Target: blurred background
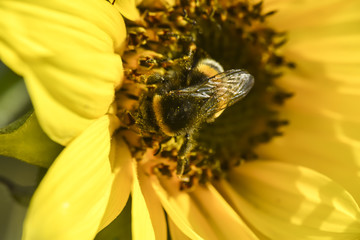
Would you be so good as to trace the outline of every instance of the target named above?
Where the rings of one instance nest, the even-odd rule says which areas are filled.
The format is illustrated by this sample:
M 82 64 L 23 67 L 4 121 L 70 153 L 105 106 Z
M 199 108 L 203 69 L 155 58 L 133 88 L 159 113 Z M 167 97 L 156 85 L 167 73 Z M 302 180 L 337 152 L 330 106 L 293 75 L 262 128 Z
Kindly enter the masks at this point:
M 37 183 L 39 171 L 38 167 L 27 164 L 16 159 L 0 156 L 0 239 L 5 240 L 21 240 L 22 224 L 26 213 L 27 205 L 34 187 Z M 17 75 L 0 62 L 0 128 L 3 128 L 32 109 L 31 103 L 23 79 Z

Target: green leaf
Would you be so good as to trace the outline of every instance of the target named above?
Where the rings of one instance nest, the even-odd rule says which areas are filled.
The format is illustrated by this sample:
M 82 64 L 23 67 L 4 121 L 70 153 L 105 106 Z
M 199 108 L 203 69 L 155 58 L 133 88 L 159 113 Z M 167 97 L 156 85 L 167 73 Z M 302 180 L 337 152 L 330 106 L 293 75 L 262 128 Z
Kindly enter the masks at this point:
M 52 141 L 43 131 L 40 126 L 36 117 L 35 113 L 31 111 L 5 128 L 0 129 L 0 155 L 12 157 L 37 166 L 48 168 L 64 147 Z

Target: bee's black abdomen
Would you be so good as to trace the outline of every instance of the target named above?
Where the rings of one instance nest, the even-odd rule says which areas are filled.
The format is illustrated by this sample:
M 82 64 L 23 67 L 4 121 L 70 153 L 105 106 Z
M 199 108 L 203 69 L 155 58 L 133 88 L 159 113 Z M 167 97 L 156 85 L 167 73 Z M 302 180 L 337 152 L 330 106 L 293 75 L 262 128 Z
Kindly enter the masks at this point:
M 196 121 L 198 117 L 202 103 L 197 99 L 192 97 L 186 96 L 181 96 L 174 94 L 168 94 L 163 96 L 155 95 L 153 101 L 153 107 L 158 125 L 163 132 L 168 135 L 172 136 L 184 134 L 190 131 L 198 124 Z

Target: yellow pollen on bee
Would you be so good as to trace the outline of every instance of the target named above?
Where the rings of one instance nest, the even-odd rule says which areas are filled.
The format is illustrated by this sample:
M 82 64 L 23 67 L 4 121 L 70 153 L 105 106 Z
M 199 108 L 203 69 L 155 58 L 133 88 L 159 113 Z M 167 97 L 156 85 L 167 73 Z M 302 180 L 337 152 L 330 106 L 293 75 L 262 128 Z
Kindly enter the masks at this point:
M 201 71 L 200 72 L 205 74 L 206 76 L 211 77 L 219 73 L 217 70 L 210 66 L 205 64 L 200 63 L 197 67 L 197 70 Z
M 161 105 L 160 100 L 161 102 L 161 96 L 159 95 L 155 95 L 153 98 L 153 110 L 155 115 L 156 121 L 162 132 L 169 136 L 174 136 L 175 134 L 170 129 L 163 121 L 162 114 L 163 114 Z

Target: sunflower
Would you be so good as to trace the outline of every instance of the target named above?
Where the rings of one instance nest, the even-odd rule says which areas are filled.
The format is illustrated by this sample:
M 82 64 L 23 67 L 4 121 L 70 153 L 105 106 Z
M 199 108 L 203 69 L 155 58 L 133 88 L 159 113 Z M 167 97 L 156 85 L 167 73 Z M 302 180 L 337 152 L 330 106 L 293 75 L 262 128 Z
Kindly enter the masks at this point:
M 49 169 L 32 199 L 24 225 L 23 239 L 91 239 L 119 215 L 131 194 L 132 208 L 132 234 L 134 239 L 208 239 L 358 239 L 360 235 L 360 198 L 357 185 L 358 175 L 357 134 L 358 110 L 352 106 L 357 97 L 356 81 L 358 49 L 357 26 L 359 4 L 354 1 L 321 3 L 290 1 L 270 1 L 254 3 L 244 1 L 220 2 L 216 9 L 196 6 L 195 2 L 189 1 L 184 14 L 177 14 L 183 9 L 169 2 L 144 2 L 139 5 L 141 18 L 133 2 L 101 1 L 73 2 L 10 1 L 0 0 L 1 14 L 6 21 L 0 22 L 0 55 L 5 64 L 24 77 L 40 124 L 51 139 L 66 146 Z M 191 152 L 196 158 L 191 160 L 191 169 L 180 178 L 173 173 L 177 162 L 172 160 L 182 140 L 165 142 L 159 155 L 155 156 L 153 146 L 161 142 L 155 134 L 149 144 L 144 137 L 128 133 L 132 120 L 124 109 L 133 107 L 128 103 L 137 98 L 129 94 L 137 84 L 129 84 L 152 72 L 154 59 L 164 68 L 180 59 L 180 64 L 193 45 L 185 43 L 193 40 L 192 30 L 194 16 L 206 16 L 195 20 L 198 24 L 216 23 L 204 29 L 202 36 L 205 40 L 213 37 L 215 44 L 223 44 L 212 30 L 229 23 L 228 36 L 223 53 L 229 56 L 241 48 L 237 41 L 258 43 L 257 48 L 245 48 L 239 59 L 255 77 L 256 81 L 267 85 L 255 88 L 249 97 L 250 108 L 239 107 L 250 120 L 230 126 L 230 132 L 236 132 L 239 126 L 246 130 L 240 140 L 232 138 L 220 138 L 227 143 L 220 146 L 214 137 L 200 137 L 215 134 L 209 130 L 222 130 L 231 115 L 225 113 L 209 127 L 199 130 L 198 144 Z M 141 47 L 151 39 L 152 27 L 158 30 L 157 20 L 172 19 L 178 26 L 167 25 L 171 33 L 164 31 L 153 49 L 144 51 Z M 153 51 L 170 42 L 170 61 L 161 61 L 164 51 Z M 119 12 L 127 18 L 129 36 L 125 43 L 125 24 Z M 233 28 L 237 23 L 240 18 L 248 27 Z M 213 56 L 212 45 L 200 45 Z M 231 67 L 231 61 L 225 62 L 223 67 Z M 239 33 L 247 40 L 234 38 Z M 272 104 L 262 107 L 265 99 Z M 245 139 L 247 144 L 235 147 Z M 123 77 L 121 54 L 125 68 Z M 264 119 L 276 127 L 264 124 Z M 287 33 L 285 46 L 283 31 Z M 289 120 L 289 127 L 281 128 Z M 235 47 L 227 50 L 228 43 Z

